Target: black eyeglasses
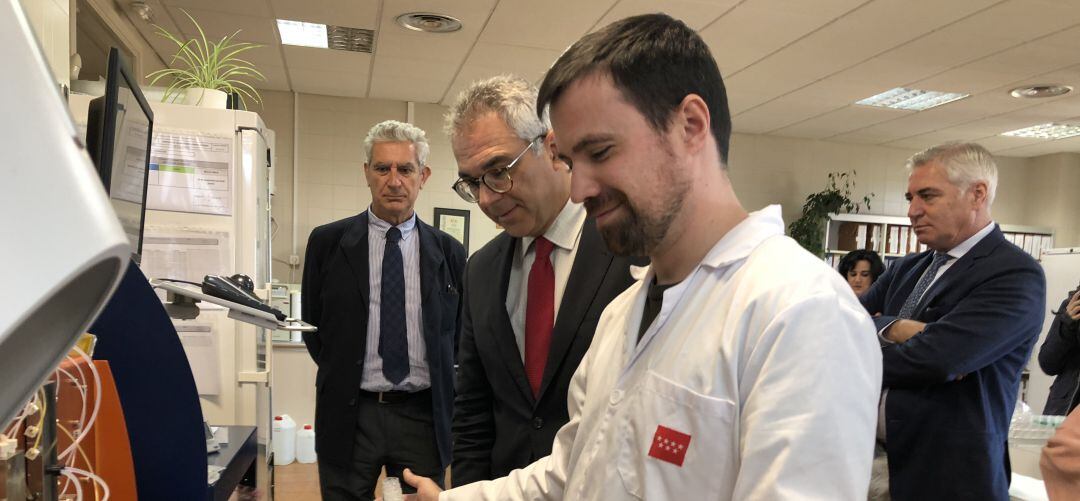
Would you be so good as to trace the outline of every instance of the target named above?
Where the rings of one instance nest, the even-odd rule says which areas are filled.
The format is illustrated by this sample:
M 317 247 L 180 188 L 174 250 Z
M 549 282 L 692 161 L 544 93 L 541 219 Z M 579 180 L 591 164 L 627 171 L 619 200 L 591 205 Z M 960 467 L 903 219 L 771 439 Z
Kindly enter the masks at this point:
M 505 167 L 491 169 L 483 173 L 480 178 L 462 177 L 452 185 L 452 189 L 464 200 L 471 203 L 477 203 L 479 199 L 480 184 L 481 180 L 493 192 L 501 194 L 506 193 L 512 189 L 513 181 L 510 172 L 524 155 L 539 141 L 546 137 L 542 135 L 531 140 L 522 151 Z

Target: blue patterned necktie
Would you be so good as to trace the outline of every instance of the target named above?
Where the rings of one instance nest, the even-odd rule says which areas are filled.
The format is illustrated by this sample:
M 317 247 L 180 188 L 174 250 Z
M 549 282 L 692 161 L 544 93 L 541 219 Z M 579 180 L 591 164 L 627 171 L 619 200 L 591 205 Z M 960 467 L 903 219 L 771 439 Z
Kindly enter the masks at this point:
M 392 383 L 396 385 L 405 379 L 409 372 L 408 344 L 406 325 L 405 288 L 402 254 L 398 244 L 401 239 L 401 231 L 396 227 L 391 227 L 386 233 L 386 244 L 382 264 L 380 311 L 380 334 L 378 351 L 383 363 L 382 370 L 385 377 Z
M 935 252 L 932 263 L 916 284 L 914 288 L 905 301 L 898 315 L 898 318 L 905 319 L 910 319 L 921 299 L 935 278 L 940 267 L 952 258 L 945 253 Z

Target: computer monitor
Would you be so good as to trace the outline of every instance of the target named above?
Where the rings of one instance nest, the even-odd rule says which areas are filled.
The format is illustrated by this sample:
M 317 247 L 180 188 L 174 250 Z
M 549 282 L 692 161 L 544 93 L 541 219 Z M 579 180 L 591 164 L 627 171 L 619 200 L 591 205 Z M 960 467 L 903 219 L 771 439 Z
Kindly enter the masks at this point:
M 145 219 L 145 208 L 149 171 L 149 163 L 152 141 L 153 113 L 138 85 L 138 81 L 116 48 L 111 48 L 108 60 L 105 95 L 91 101 L 89 108 L 86 139 L 88 151 L 96 166 L 114 209 L 131 244 L 133 261 L 140 262 Z

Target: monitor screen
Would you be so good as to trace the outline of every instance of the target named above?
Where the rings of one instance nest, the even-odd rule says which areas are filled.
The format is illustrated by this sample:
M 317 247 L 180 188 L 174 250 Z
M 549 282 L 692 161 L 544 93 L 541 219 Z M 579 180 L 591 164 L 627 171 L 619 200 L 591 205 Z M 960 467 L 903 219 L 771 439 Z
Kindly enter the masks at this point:
M 141 255 L 149 165 L 153 123 L 153 113 L 144 97 L 132 72 L 126 65 L 116 48 L 112 48 L 109 54 L 105 96 L 91 100 L 87 128 L 87 148 L 97 168 L 121 224 L 131 243 L 133 258 L 138 262 Z

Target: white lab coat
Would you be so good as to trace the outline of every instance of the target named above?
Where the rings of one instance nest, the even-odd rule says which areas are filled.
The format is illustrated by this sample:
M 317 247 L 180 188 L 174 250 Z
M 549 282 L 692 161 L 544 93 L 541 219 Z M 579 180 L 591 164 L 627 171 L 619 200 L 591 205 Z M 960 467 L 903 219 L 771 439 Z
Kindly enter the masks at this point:
M 833 501 L 866 499 L 873 453 L 878 398 L 881 385 L 881 356 L 872 321 L 840 275 L 784 235 L 779 205 L 754 213 L 721 239 L 685 280 L 665 292 L 662 309 L 639 344 L 636 339 L 648 285 L 654 276 L 649 268 L 634 270 L 639 281 L 617 298 L 603 312 L 592 344 L 571 382 L 568 400 L 570 420 L 557 434 L 551 455 L 495 481 L 473 483 L 441 494 L 440 500 L 698 500 L 771 500 L 816 499 Z M 659 425 L 691 436 L 681 467 L 649 455 Z

